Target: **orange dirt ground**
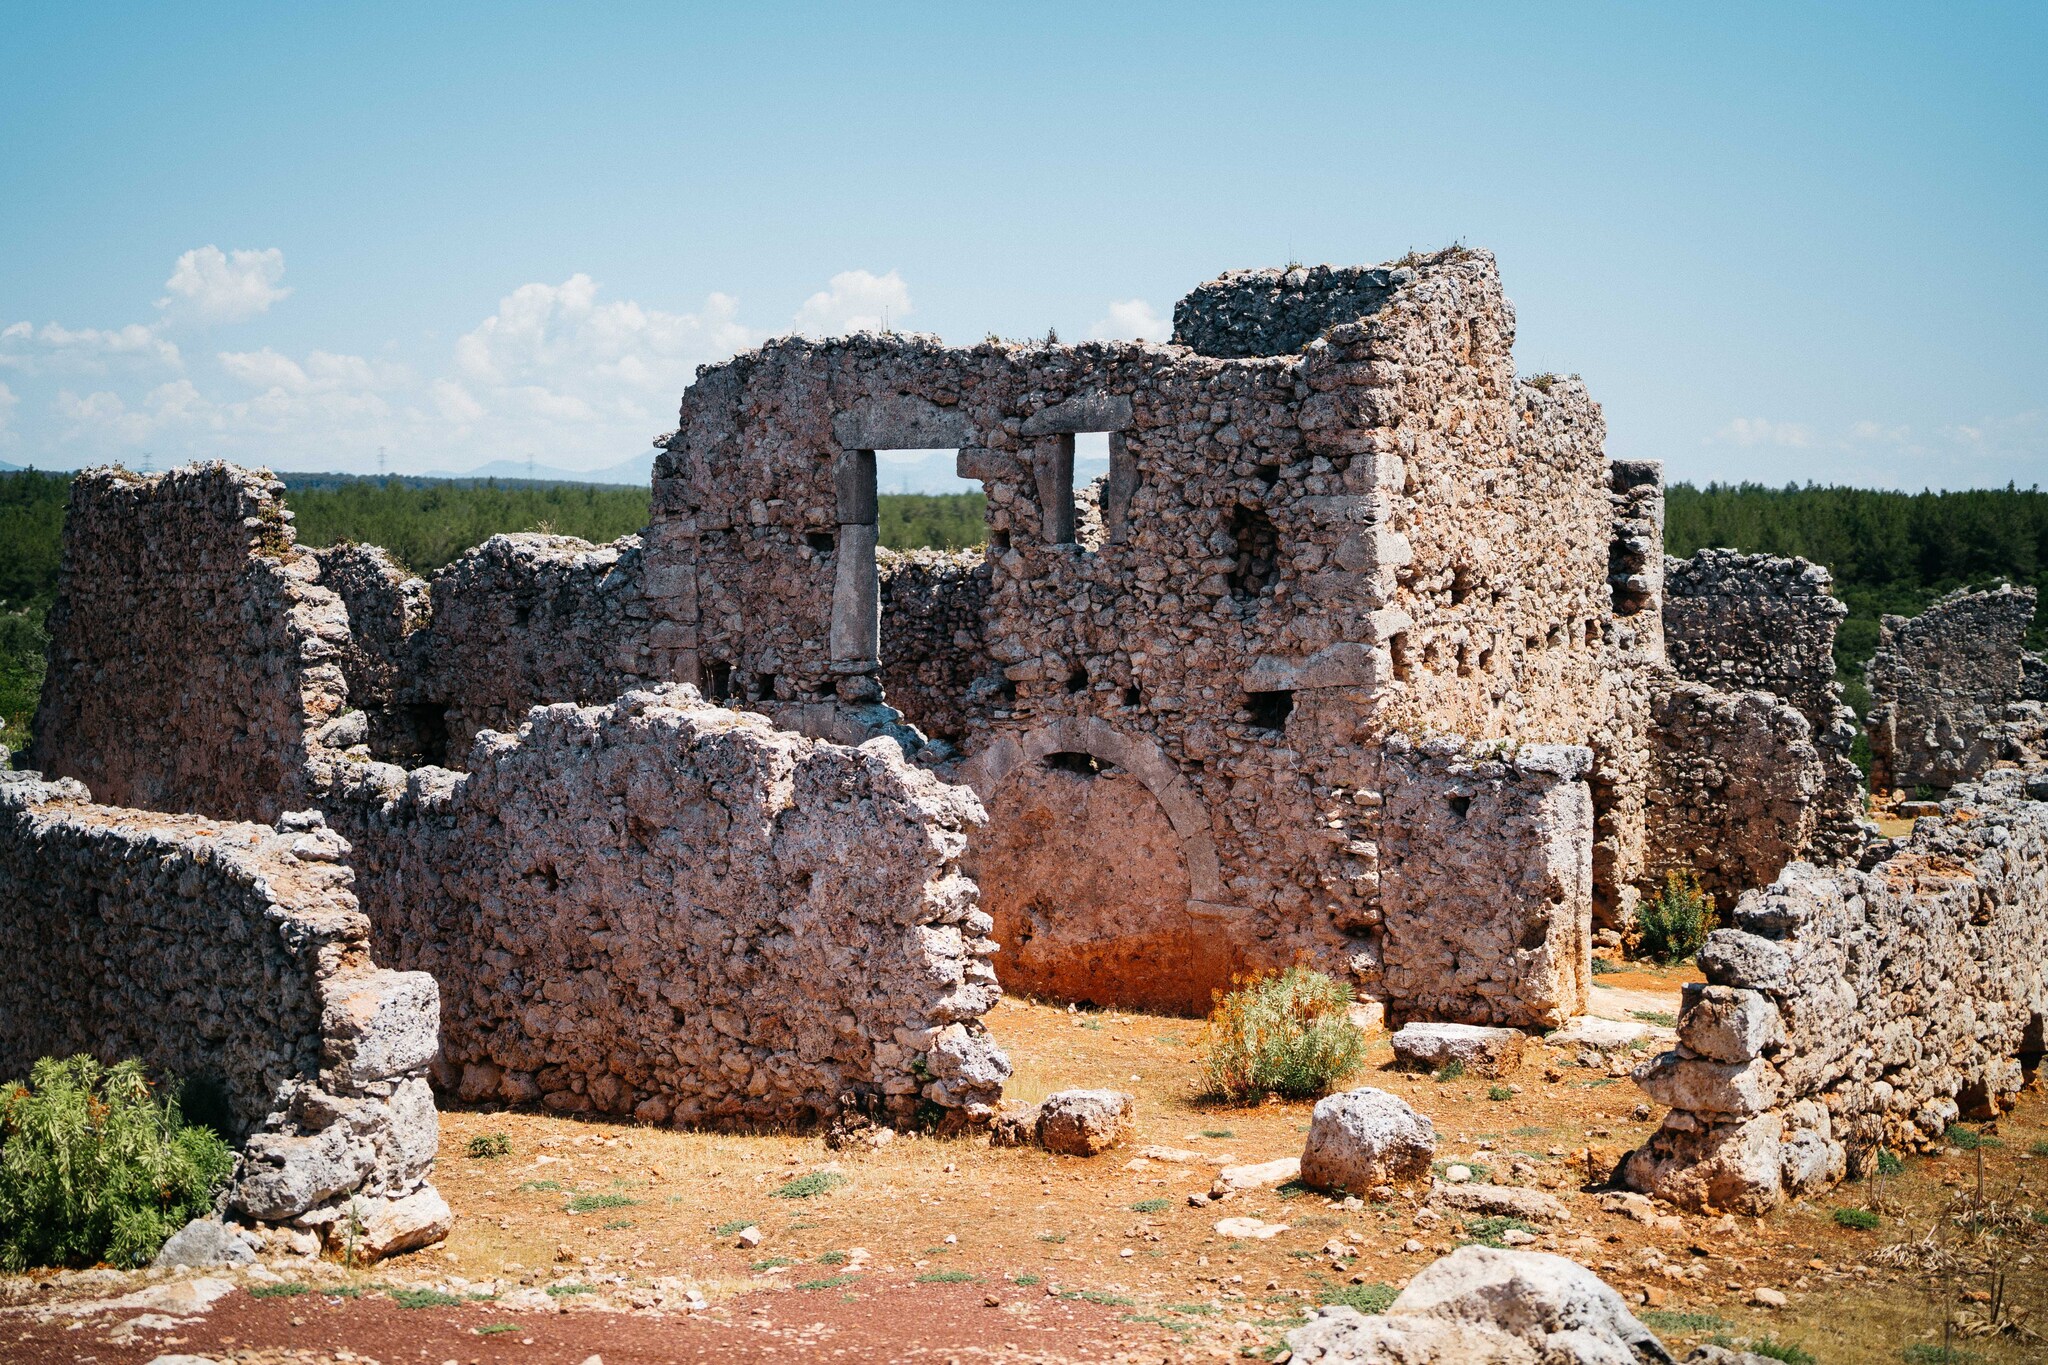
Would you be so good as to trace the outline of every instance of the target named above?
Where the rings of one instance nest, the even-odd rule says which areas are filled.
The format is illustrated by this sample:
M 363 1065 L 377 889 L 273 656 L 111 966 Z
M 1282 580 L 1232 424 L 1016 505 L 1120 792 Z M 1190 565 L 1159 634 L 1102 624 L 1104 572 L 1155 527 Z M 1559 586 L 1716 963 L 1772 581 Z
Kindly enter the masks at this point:
M 0 1349 L 4 1360 L 90 1359 L 121 1365 L 170 1349 L 241 1361 L 352 1359 L 390 1362 L 722 1360 L 1196 1360 L 1274 1356 L 1285 1331 L 1316 1303 L 1347 1298 L 1369 1306 L 1462 1241 L 1499 1232 L 1452 1215 L 1420 1227 L 1410 1200 L 1353 1209 L 1293 1187 L 1238 1193 L 1225 1204 L 1190 1208 L 1186 1196 L 1209 1187 L 1214 1167 L 1134 1158 L 1149 1143 L 1254 1161 L 1299 1154 L 1311 1105 L 1291 1102 L 1223 1109 L 1195 1098 L 1200 1021 L 1110 1011 L 1091 1012 L 1007 999 L 988 1019 L 1019 1069 L 1009 1093 L 1020 1102 L 1079 1085 L 1122 1088 L 1137 1095 L 1137 1134 L 1130 1146 L 1090 1160 L 987 1146 L 984 1139 L 901 1138 L 876 1151 L 830 1152 L 818 1136 L 689 1133 L 521 1113 L 447 1112 L 436 1180 L 460 1219 L 446 1245 L 357 1272 L 272 1263 L 278 1274 L 360 1294 L 254 1298 L 242 1288 L 210 1314 L 127 1346 L 107 1339 L 122 1314 L 74 1320 L 50 1304 L 86 1293 L 74 1277 L 1 1280 Z M 1858 1183 L 1759 1221 L 1668 1215 L 1653 1226 L 1602 1208 L 1596 1181 L 1661 1117 L 1615 1064 L 1586 1065 L 1574 1049 L 1533 1046 L 1520 1072 L 1498 1081 L 1396 1073 L 1384 1034 L 1350 1082 L 1395 1091 L 1436 1121 L 1442 1159 L 1503 1182 L 1519 1160 L 1527 1181 L 1566 1197 L 1573 1219 L 1535 1242 L 1589 1264 L 1624 1293 L 1677 1352 L 1709 1338 L 1795 1342 L 1823 1363 L 1899 1362 L 1908 1347 L 1939 1345 L 1945 1319 L 1959 1344 L 1987 1363 L 2048 1359 L 2048 1274 L 2048 1214 L 2023 1212 L 1995 1242 L 2006 1273 L 2000 1303 L 2021 1331 L 1967 1337 L 1999 1286 L 1985 1276 L 1937 1277 L 1884 1264 L 1879 1250 L 1929 1232 L 1954 1189 L 1975 1189 L 1980 1156 L 1986 1191 L 2039 1211 L 2048 1174 L 2048 1105 L 2037 1083 L 1980 1148 L 1914 1157 L 1878 1190 Z M 1631 968 L 1598 977 L 1595 1012 L 1667 1023 L 1691 971 Z M 710 1301 L 703 1312 L 634 1311 L 664 1277 L 683 1277 Z M 1233 1241 L 1215 1232 L 1217 1219 L 1242 1214 L 1288 1227 L 1269 1241 Z M 400 1308 L 388 1287 L 431 1286 L 474 1303 Z M 1880 1205 L 1876 1230 L 1840 1228 L 1833 1212 Z M 546 1310 L 508 1311 L 505 1296 L 552 1286 Z M 467 1158 L 470 1139 L 503 1134 L 509 1155 Z M 824 1192 L 793 1198 L 792 1178 L 823 1172 Z M 1786 1308 L 1752 1306 L 1758 1287 L 1783 1291 Z M 759 1227 L 758 1247 L 735 1245 L 743 1225 Z

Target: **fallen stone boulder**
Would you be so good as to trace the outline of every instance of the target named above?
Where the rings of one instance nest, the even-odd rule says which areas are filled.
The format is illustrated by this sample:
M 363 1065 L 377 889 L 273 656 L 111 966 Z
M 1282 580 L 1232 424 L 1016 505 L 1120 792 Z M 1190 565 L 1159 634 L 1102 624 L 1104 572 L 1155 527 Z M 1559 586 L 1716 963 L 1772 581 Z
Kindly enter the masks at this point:
M 1212 1195 L 1282 1185 L 1299 1178 L 1301 1171 L 1301 1159 L 1289 1157 L 1260 1163 L 1223 1166 L 1219 1171 L 1211 1191 Z
M 1362 1194 L 1379 1186 L 1426 1175 L 1436 1150 L 1435 1130 L 1430 1120 L 1391 1092 L 1365 1087 L 1325 1097 L 1315 1106 L 1299 1172 L 1299 1179 L 1316 1188 Z
M 1455 1063 L 1470 1075 L 1493 1078 L 1505 1075 L 1521 1065 L 1525 1035 L 1516 1029 L 1453 1023 L 1409 1023 L 1393 1034 L 1392 1043 L 1398 1064 L 1411 1069 L 1435 1071 Z
M 991 1121 L 988 1140 L 991 1147 L 1026 1147 L 1036 1143 L 1041 1106 L 1032 1106 L 1028 1108 L 1006 1109 L 998 1112 Z
M 1047 1097 L 1038 1110 L 1037 1135 L 1039 1143 L 1048 1150 L 1063 1155 L 1094 1156 L 1110 1148 L 1127 1136 L 1133 1113 L 1133 1097 L 1127 1093 L 1108 1090 L 1070 1090 Z
M 255 1253 L 236 1230 L 213 1218 L 198 1218 L 188 1223 L 166 1241 L 151 1264 L 158 1268 L 189 1267 L 194 1268 L 253 1263 L 256 1259 Z
M 357 1227 L 353 1248 L 356 1258 L 365 1261 L 374 1261 L 436 1243 L 448 1235 L 455 1217 L 440 1193 L 431 1184 L 399 1199 L 358 1199 L 353 1204 Z M 340 1249 L 347 1234 L 346 1218 L 329 1225 L 329 1239 L 333 1249 Z
M 1297 1365 L 1601 1365 L 1669 1365 L 1674 1359 L 1645 1325 L 1633 1316 L 1619 1294 L 1586 1268 L 1558 1255 L 1468 1245 L 1419 1272 L 1383 1315 L 1368 1316 L 1344 1306 L 1325 1307 L 1286 1337 Z
M 1448 1184 L 1437 1182 L 1432 1187 L 1425 1206 L 1485 1216 L 1511 1217 L 1534 1222 L 1563 1222 L 1571 1220 L 1569 1210 L 1559 1198 L 1543 1191 L 1522 1187 L 1472 1183 Z

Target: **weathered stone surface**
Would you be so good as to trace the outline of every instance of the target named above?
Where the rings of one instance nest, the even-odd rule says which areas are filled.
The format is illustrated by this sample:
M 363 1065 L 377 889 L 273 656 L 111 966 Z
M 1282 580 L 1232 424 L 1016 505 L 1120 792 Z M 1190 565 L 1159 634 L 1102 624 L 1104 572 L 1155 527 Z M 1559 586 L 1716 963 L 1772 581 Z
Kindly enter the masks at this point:
M 1376 1365 L 1445 1365 L 1468 1361 L 1521 1365 L 1637 1365 L 1673 1360 L 1657 1338 L 1631 1313 L 1619 1294 L 1584 1267 L 1556 1255 L 1467 1245 L 1418 1272 L 1384 1315 L 1369 1317 L 1343 1307 L 1320 1309 L 1307 1325 L 1287 1334 L 1295 1360 L 1311 1365 L 1370 1362 Z
M 1227 1165 L 1220 1168 L 1212 1188 L 1212 1194 L 1278 1186 L 1296 1180 L 1301 1174 L 1301 1158 L 1287 1157 L 1256 1163 Z
M 1301 1162 L 1300 1179 L 1313 1187 L 1362 1195 L 1381 1185 L 1416 1179 L 1427 1173 L 1435 1152 L 1436 1136 L 1432 1122 L 1392 1093 L 1367 1087 L 1327 1096 L 1315 1104 Z
M 347 695 L 341 658 L 349 633 L 343 604 L 317 582 L 318 564 L 294 545 L 281 483 L 264 473 L 209 463 L 148 476 L 113 468 L 84 471 L 72 481 L 57 598 L 48 617 L 49 659 L 28 765 L 54 777 L 81 779 L 107 805 L 266 821 L 303 804 L 303 773 L 314 732 L 342 710 Z
M 1878 647 L 1865 669 L 1873 704 L 1865 722 L 1872 753 L 1872 785 L 1877 788 L 1950 787 L 1983 775 L 2003 753 L 2001 725 L 2011 704 L 2026 699 L 2027 683 L 2022 643 L 2035 613 L 2036 591 L 2007 584 L 1992 592 L 1952 592 L 1912 619 L 1887 614 L 1881 620 Z
M 1969 820 L 1925 820 L 1865 870 L 1793 864 L 1770 888 L 1745 895 L 1734 909 L 1734 926 L 1713 933 L 1698 959 L 1711 984 L 1688 991 L 1679 1029 L 1682 1046 L 1728 1059 L 1661 1060 L 1638 1073 L 1648 1089 L 1676 1106 L 1655 1135 L 1624 1164 L 1628 1182 L 1686 1207 L 1762 1212 L 1786 1197 L 1824 1188 L 1883 1147 L 1898 1151 L 1935 1144 L 1960 1115 L 1990 1117 L 2009 1104 L 2021 1081 L 2019 1055 L 2039 1046 L 2048 997 L 2048 807 L 2024 795 L 2029 772 L 2001 769 L 1952 795 Z
M 354 1249 L 359 1256 L 371 1262 L 440 1242 L 453 1229 L 454 1215 L 441 1195 L 429 1185 L 407 1195 L 393 1199 L 357 1199 L 349 1206 L 360 1230 L 356 1233 Z M 336 1250 L 346 1234 L 342 1223 L 329 1224 L 328 1238 Z
M 1762 992 L 1690 982 L 1683 988 L 1679 1044 L 1694 1055 L 1723 1062 L 1739 1063 L 1763 1056 L 1766 1050 L 1783 1042 L 1783 1026 L 1778 1007 Z
M 296 812 L 280 828 L 95 806 L 77 782 L 45 782 L 32 773 L 0 773 L 0 1075 L 25 1076 L 36 1057 L 84 1053 L 141 1060 L 158 1074 L 200 1079 L 219 1095 L 244 1159 L 228 1205 L 253 1219 L 289 1219 L 349 1193 L 404 1194 L 422 1187 L 438 1144 L 438 1122 L 423 1070 L 435 1050 L 438 992 L 429 976 L 378 969 L 369 957 L 369 925 L 350 890 L 352 875 L 336 861 L 347 848 L 316 813 Z
M 1093 1156 L 1109 1149 L 1127 1136 L 1133 1113 L 1133 1098 L 1128 1093 L 1106 1090 L 1072 1090 L 1053 1093 L 1038 1108 L 1037 1136 L 1040 1144 L 1050 1151 L 1063 1155 Z
M 1537 1222 L 1564 1222 L 1570 1219 L 1569 1209 L 1556 1196 L 1532 1188 L 1466 1182 L 1455 1184 L 1434 1183 L 1426 1202 L 1429 1206 L 1482 1215 L 1512 1217 Z
M 1405 1025 L 1391 1037 L 1396 1060 L 1405 1067 L 1434 1071 L 1456 1062 L 1471 1075 L 1494 1078 L 1506 1075 L 1520 1066 L 1527 1037 L 1518 1029 L 1463 1024 L 1418 1022 Z
M 444 993 L 443 1061 L 456 1076 L 496 1079 L 500 1100 L 681 1123 L 794 1123 L 832 1116 L 850 1095 L 901 1123 L 923 1102 L 987 1116 L 1010 1067 L 979 1022 L 998 996 L 974 885 L 956 869 L 967 831 L 981 816 L 973 794 L 907 764 L 891 739 L 849 749 L 776 729 L 762 716 L 708 705 L 688 686 L 629 693 L 610 706 L 538 708 L 515 736 L 489 732 L 474 743 L 471 774 L 340 761 L 327 772 L 326 804 L 351 835 L 361 894 L 384 957 L 432 973 Z
M 1384 988 L 1397 1017 L 1458 1020 L 1473 1024 L 1556 1025 L 1583 1011 L 1590 983 L 1594 817 L 1590 790 L 1583 779 L 1592 765 L 1591 751 L 1579 747 L 1530 745 L 1509 753 L 1433 740 L 1417 748 L 1390 743 L 1385 777 L 1387 826 L 1380 841 Z
M 215 1218 L 198 1218 L 188 1223 L 168 1238 L 151 1264 L 160 1268 L 199 1267 L 253 1263 L 256 1258 L 255 1253 L 236 1231 Z

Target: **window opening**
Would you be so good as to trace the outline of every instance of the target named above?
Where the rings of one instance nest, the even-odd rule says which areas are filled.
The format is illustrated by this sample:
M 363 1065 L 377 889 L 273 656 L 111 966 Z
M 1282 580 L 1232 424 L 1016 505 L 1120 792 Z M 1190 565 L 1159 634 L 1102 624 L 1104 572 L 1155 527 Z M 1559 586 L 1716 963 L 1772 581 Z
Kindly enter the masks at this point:
M 1066 751 L 1047 755 L 1043 760 L 1047 767 L 1088 777 L 1100 776 L 1113 770 L 1114 764 L 1086 752 Z
M 1294 693 L 1288 689 L 1247 693 L 1246 708 L 1255 727 L 1271 731 L 1282 731 L 1294 706 Z
M 835 552 L 837 540 L 836 535 L 830 531 L 811 531 L 805 533 L 803 538 L 806 545 L 813 551 L 819 554 L 827 554 Z
M 879 491 L 886 494 L 913 493 L 952 495 L 983 493 L 981 481 L 959 477 L 959 450 L 936 448 L 897 448 L 875 450 Z
M 1123 706 L 1130 708 L 1135 708 L 1141 705 L 1141 689 L 1136 685 L 1131 685 L 1123 688 Z
M 761 673 L 756 676 L 755 685 L 755 699 L 759 701 L 773 701 L 777 699 L 776 688 L 778 679 L 774 673 Z
M 700 690 L 707 699 L 716 702 L 728 701 L 732 695 L 731 683 L 733 667 L 728 661 L 710 659 L 703 661 L 700 667 Z
M 1089 686 L 1089 677 L 1085 666 L 1077 666 L 1070 673 L 1066 681 L 1066 690 L 1070 695 L 1084 691 Z

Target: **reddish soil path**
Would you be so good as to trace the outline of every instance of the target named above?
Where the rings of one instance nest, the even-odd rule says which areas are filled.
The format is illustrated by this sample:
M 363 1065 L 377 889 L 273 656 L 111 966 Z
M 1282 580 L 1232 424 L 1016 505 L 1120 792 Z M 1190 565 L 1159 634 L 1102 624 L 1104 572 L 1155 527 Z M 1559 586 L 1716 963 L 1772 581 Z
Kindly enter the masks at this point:
M 163 1331 L 143 1330 L 126 1343 L 108 1336 L 135 1312 L 102 1313 L 77 1330 L 66 1315 L 41 1324 L 18 1317 L 0 1321 L 0 1359 L 12 1365 L 72 1364 L 142 1365 L 162 1354 L 181 1353 L 241 1365 L 340 1360 L 362 1365 L 579 1365 L 595 1354 L 607 1365 L 653 1365 L 657 1362 L 961 1362 L 1158 1362 L 1178 1356 L 1172 1337 L 1152 1325 L 1124 1321 L 1128 1309 L 1007 1287 L 994 1294 L 981 1285 L 900 1282 L 863 1285 L 858 1292 L 745 1295 L 698 1314 L 627 1314 L 585 1310 L 509 1313 L 489 1303 L 408 1310 L 380 1293 L 349 1300 L 310 1295 L 260 1300 L 239 1289 L 204 1315 Z

